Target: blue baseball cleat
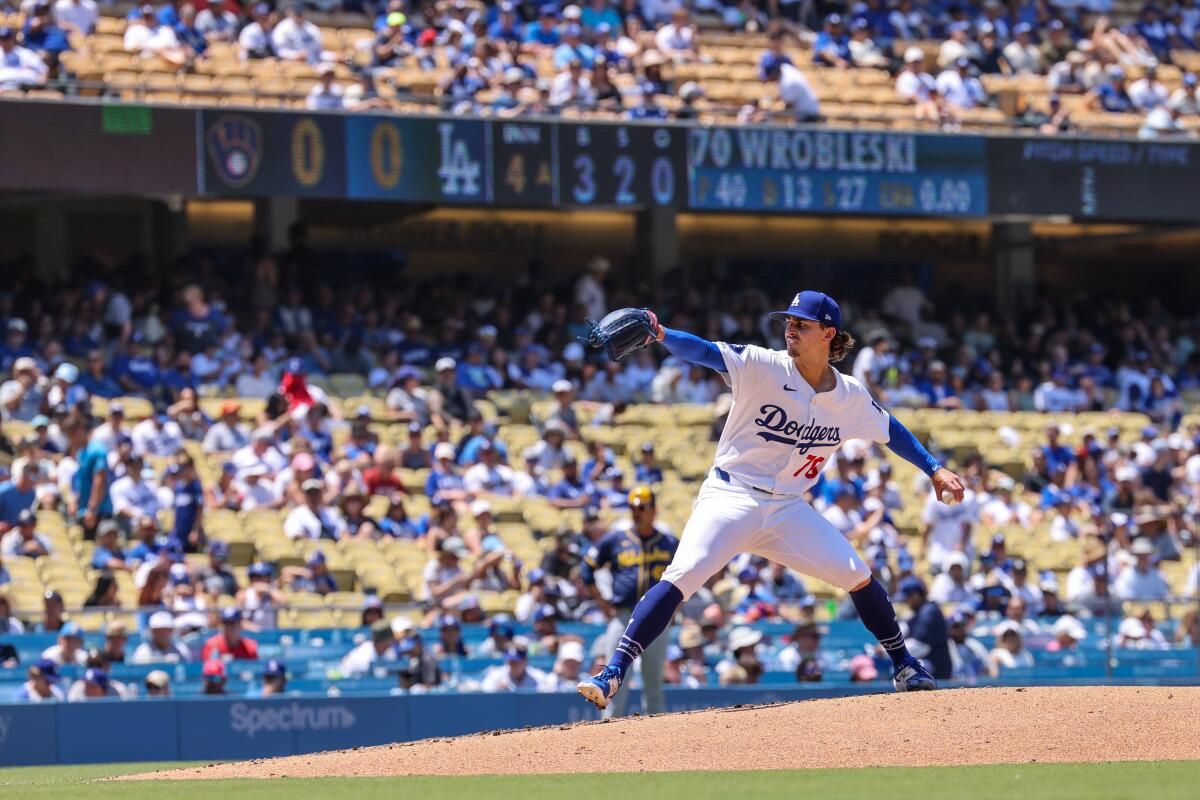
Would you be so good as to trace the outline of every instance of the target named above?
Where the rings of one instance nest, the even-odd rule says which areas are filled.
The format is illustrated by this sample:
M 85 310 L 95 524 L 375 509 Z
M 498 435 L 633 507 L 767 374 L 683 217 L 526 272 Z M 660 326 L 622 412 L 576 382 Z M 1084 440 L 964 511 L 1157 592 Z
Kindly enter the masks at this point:
M 619 671 L 615 668 L 606 666 L 599 674 L 588 678 L 577 684 L 577 691 L 586 699 L 602 710 L 608 706 L 609 702 L 619 689 L 621 681 Z
M 900 692 L 933 690 L 937 688 L 935 680 L 928 670 L 914 657 L 909 657 L 898 666 L 893 675 L 893 684 L 895 689 Z

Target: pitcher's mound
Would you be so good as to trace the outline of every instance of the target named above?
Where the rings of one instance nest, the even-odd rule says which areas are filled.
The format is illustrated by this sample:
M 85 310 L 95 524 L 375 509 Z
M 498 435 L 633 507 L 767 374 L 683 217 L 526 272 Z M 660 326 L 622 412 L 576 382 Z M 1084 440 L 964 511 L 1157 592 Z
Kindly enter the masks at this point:
M 908 694 L 886 694 L 675 714 L 442 739 L 158 773 L 138 778 L 226 778 L 504 774 L 719 770 L 755 770 L 839 767 L 953 765 L 1032 762 L 1079 762 L 1200 759 L 1200 738 L 1194 734 L 1200 714 L 1200 687 L 1044 687 L 960 689 Z

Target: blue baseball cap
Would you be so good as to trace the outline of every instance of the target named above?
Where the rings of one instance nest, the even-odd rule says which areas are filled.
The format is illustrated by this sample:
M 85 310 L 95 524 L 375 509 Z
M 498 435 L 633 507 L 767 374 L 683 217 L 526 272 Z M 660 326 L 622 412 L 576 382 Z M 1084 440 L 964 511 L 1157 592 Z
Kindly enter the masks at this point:
M 784 63 L 790 63 L 790 60 L 786 55 L 769 53 L 763 57 L 760 63 L 759 74 L 761 78 L 765 79 L 780 68 Z
M 229 553 L 229 545 L 223 541 L 216 540 L 210 543 L 208 550 L 209 554 L 219 560 L 227 560 Z
M 539 567 L 535 567 L 527 573 L 527 578 L 530 585 L 544 581 L 546 575 L 544 570 Z
M 249 577 L 265 577 L 270 578 L 272 575 L 272 569 L 269 563 L 263 562 L 256 562 L 249 567 L 247 573 Z
M 83 678 L 84 682 L 93 684 L 106 691 L 109 686 L 109 678 L 104 670 L 97 668 L 89 668 L 84 673 Z
M 285 677 L 287 672 L 286 663 L 276 659 L 271 659 L 266 662 L 262 673 L 264 678 L 273 677 Z
M 452 628 L 459 628 L 460 624 L 457 618 L 449 614 L 447 614 L 440 617 L 439 626 L 441 629 Z
M 559 11 L 557 6 L 552 3 L 546 3 L 539 7 L 539 16 L 544 17 L 549 17 L 557 19 L 559 16 Z
M 519 661 L 527 660 L 527 651 L 520 648 L 511 648 L 505 652 L 503 657 L 505 662 L 509 663 Z
M 221 611 L 220 620 L 223 623 L 227 623 L 242 622 L 242 615 L 240 610 L 235 607 L 227 607 Z
M 38 660 L 32 665 L 39 675 L 43 677 L 49 682 L 53 683 L 57 682 L 59 678 L 58 667 L 56 663 L 49 659 L 44 658 Z
M 286 364 L 285 368 L 285 372 L 291 374 L 299 374 L 303 375 L 306 371 L 303 362 L 300 358 L 290 358 Z
M 489 627 L 489 635 L 494 636 L 498 636 L 508 639 L 512 639 L 515 634 L 515 628 L 510 618 L 506 615 L 499 615 L 493 619 Z
M 533 621 L 538 622 L 552 618 L 557 618 L 559 614 L 557 609 L 554 605 L 548 604 L 543 604 L 537 608 L 533 615 Z
M 307 560 L 307 565 L 310 566 L 322 565 L 326 564 L 326 557 L 322 550 L 316 550 L 310 554 Z
M 787 317 L 796 317 L 818 322 L 840 331 L 842 322 L 840 308 L 835 300 L 824 293 L 806 290 L 796 294 L 788 308 L 782 311 L 776 311 L 769 314 L 771 319 L 785 322 Z
M 908 576 L 901 580 L 898 586 L 897 593 L 901 598 L 905 598 L 914 592 L 918 591 L 927 594 L 927 590 L 923 581 L 915 576 Z
M 82 630 L 78 624 L 74 622 L 67 622 L 63 624 L 58 632 L 59 637 L 69 637 L 82 638 L 83 635 Z

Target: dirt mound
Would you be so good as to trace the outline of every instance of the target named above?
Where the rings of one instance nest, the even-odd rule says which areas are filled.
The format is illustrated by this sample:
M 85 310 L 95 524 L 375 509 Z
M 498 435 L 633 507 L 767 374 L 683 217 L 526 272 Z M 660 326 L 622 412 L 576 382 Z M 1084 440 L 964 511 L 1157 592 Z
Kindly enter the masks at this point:
M 1056 761 L 1079 762 L 1200 759 L 1200 740 L 1194 734 L 1200 713 L 1200 688 L 1160 687 L 1043 687 L 944 690 L 930 693 L 886 694 L 664 715 L 467 736 L 181 770 L 134 777 L 192 779 L 339 776 L 379 776 L 781 769 L 843 767 L 951 765 Z

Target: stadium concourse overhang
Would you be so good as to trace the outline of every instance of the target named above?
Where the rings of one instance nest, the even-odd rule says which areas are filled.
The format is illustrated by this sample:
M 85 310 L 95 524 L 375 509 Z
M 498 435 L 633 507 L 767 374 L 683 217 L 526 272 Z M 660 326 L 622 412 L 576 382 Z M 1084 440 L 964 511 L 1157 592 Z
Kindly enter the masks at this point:
M 886 283 L 892 271 L 917 267 L 943 279 L 937 284 L 992 298 L 999 311 L 1020 308 L 1037 283 L 1072 285 L 1085 276 L 1091 285 L 1126 286 L 1131 263 L 1149 280 L 1158 269 L 1177 286 L 1200 240 L 1194 187 L 1200 184 L 1200 147 L 1192 144 L 1021 138 L 799 127 L 742 127 L 338 114 L 3 100 L 0 111 L 0 264 L 22 259 L 45 278 L 62 277 L 74 255 L 97 246 L 117 258 L 139 254 L 161 269 L 192 247 L 239 248 L 255 237 L 280 250 L 302 222 L 311 246 L 346 252 L 373 251 L 412 273 L 526 268 L 535 260 L 543 270 L 577 271 L 591 254 L 606 254 L 617 275 L 643 283 L 745 272 L 777 279 L 785 293 L 802 273 L 805 281 Z

